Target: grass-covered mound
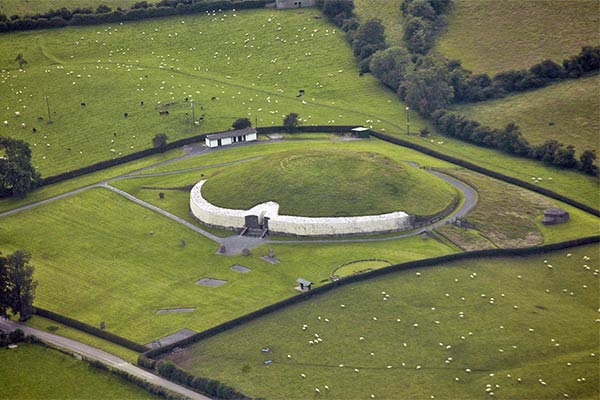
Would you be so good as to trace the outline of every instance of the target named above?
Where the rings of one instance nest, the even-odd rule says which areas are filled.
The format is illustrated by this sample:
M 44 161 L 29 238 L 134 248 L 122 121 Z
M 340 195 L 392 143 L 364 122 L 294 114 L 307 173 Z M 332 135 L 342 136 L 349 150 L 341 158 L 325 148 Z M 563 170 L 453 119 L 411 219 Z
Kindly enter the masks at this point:
M 501 1 L 457 0 L 450 14 L 447 32 L 438 39 L 437 50 L 450 58 L 460 59 L 465 67 L 477 73 L 495 73 L 508 70 L 527 68 L 545 58 L 549 58 L 559 63 L 564 59 L 578 53 L 582 46 L 596 44 L 600 17 L 597 0 L 568 0 L 564 1 L 542 0 L 531 1 L 511 0 Z
M 203 188 L 203 196 L 212 203 L 225 208 L 246 209 L 263 202 L 274 201 L 280 204 L 280 214 L 304 216 L 344 216 L 373 215 L 397 211 L 404 211 L 412 215 L 432 215 L 442 210 L 452 202 L 456 195 L 455 190 L 447 183 L 412 166 L 397 163 L 379 153 L 336 150 L 305 150 L 278 154 L 234 166 L 208 179 Z
M 598 267 L 598 245 L 535 256 L 472 260 L 390 275 L 338 289 L 193 345 L 175 357 L 181 365 L 197 375 L 226 382 L 253 397 L 286 398 L 368 399 L 373 394 L 375 399 L 477 399 L 490 398 L 515 399 L 597 398 L 599 393 L 597 382 L 600 353 L 597 318 L 599 281 L 593 270 Z M 266 345 L 272 349 L 270 353 L 260 352 Z

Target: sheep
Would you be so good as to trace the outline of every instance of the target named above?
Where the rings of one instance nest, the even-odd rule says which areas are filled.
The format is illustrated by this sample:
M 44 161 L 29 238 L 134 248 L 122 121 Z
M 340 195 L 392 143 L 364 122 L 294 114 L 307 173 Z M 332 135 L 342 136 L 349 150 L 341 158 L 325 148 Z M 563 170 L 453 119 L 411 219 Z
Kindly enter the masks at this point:
M 3 121 L 3 124 L 6 128 L 8 125 L 8 121 L 4 120 L 6 121 Z
M 124 113 L 124 118 L 127 118 L 129 116 L 128 113 Z
M 21 113 L 17 111 L 14 113 L 15 117 L 20 117 L 21 115 Z
M 84 102 L 82 102 L 81 101 L 80 106 L 84 107 L 88 105 Z

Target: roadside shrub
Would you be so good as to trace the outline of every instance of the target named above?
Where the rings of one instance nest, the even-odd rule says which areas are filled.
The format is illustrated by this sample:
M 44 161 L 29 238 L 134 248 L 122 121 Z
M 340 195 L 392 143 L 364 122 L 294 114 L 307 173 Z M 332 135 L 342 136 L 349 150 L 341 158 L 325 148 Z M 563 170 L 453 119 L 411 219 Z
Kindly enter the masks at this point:
M 13 344 L 19 343 L 24 341 L 25 339 L 25 333 L 19 328 L 18 328 L 8 334 L 8 341 Z

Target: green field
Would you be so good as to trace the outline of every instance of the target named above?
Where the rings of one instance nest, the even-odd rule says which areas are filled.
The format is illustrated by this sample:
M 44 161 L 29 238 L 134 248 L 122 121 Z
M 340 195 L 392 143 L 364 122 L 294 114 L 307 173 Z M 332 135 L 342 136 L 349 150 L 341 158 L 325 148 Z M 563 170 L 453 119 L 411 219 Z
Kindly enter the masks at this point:
M 543 196 L 531 191 L 499 181 L 489 177 L 464 169 L 443 170 L 449 174 L 468 184 L 476 190 L 478 195 L 478 202 L 465 219 L 469 224 L 473 225 L 473 229 L 459 228 L 447 225 L 439 229 L 443 234 L 459 247 L 465 250 L 477 250 L 487 248 L 512 248 L 525 247 L 588 236 L 598 235 L 600 231 L 599 219 L 589 214 L 570 206 Z M 563 224 L 548 226 L 541 224 L 544 210 L 551 207 L 559 207 L 565 209 L 570 215 L 569 221 Z
M 46 12 L 51 9 L 58 9 L 65 7 L 72 10 L 77 7 L 82 8 L 86 7 L 96 9 L 99 5 L 103 4 L 115 9 L 118 7 L 125 8 L 129 8 L 139 1 L 133 0 L 78 0 L 74 2 L 71 0 L 0 0 L 0 13 L 10 16 L 14 14 L 21 15 L 28 15 Z
M 387 118 L 403 124 L 403 114 L 393 93 L 383 91 L 374 77 L 359 77 L 356 65 L 343 34 L 324 19 L 314 19 L 320 13 L 315 9 L 305 9 L 302 15 L 294 11 L 257 10 L 148 20 L 139 22 L 23 32 L 0 35 L 0 78 L 1 104 L 0 119 L 8 121 L 8 127 L 0 126 L 0 133 L 25 139 L 33 146 L 34 162 L 45 176 L 150 147 L 152 136 L 163 131 L 172 140 L 200 133 L 227 129 L 236 118 L 246 116 L 259 125 L 280 125 L 287 112 L 299 112 L 304 124 L 376 124 Z M 13 58 L 21 52 L 28 61 L 25 72 L 19 72 Z M 195 101 L 195 117 L 205 117 L 199 127 L 191 123 L 191 105 L 185 98 Z M 49 96 L 53 124 L 49 124 L 44 96 Z M 296 97 L 299 88 L 307 92 L 302 98 Z M 169 110 L 169 116 L 159 116 L 159 110 Z M 414 117 L 415 128 L 422 123 Z
M 454 248 L 429 239 L 412 238 L 390 242 L 354 244 L 350 248 L 344 244 L 272 244 L 254 249 L 250 257 L 239 256 L 227 257 L 216 255 L 217 244 L 170 220 L 103 189 L 91 189 L 79 194 L 6 217 L 0 227 L 1 250 L 6 253 L 19 248 L 27 248 L 33 255 L 32 264 L 36 266 L 36 278 L 40 283 L 37 291 L 36 304 L 96 326 L 104 320 L 108 330 L 144 344 L 183 328 L 202 330 L 295 294 L 294 282 L 300 276 L 319 284 L 326 282 L 335 267 L 346 262 L 366 258 L 383 257 L 393 263 L 455 252 Z M 204 277 L 223 279 L 228 283 L 218 288 L 200 286 L 193 283 Z M 196 312 L 156 315 L 158 308 L 196 307 Z M 275 267 L 260 259 L 271 247 L 282 262 Z M 234 264 L 240 264 L 253 269 L 249 274 L 241 274 L 228 268 Z M 180 247 L 181 238 L 186 241 L 185 247 Z
M 597 89 L 600 85 L 600 75 L 590 77 L 566 81 L 541 89 L 511 96 L 506 98 L 456 107 L 457 111 L 471 119 L 496 128 L 502 128 L 512 121 L 518 125 L 526 138 L 533 144 L 540 144 L 549 139 L 555 139 L 567 145 L 574 145 L 580 155 L 584 149 L 600 150 L 600 120 L 597 115 L 600 108 L 600 93 Z
M 461 60 L 463 66 L 477 73 L 495 74 L 506 70 L 527 68 L 545 59 L 551 59 L 560 64 L 562 60 L 578 53 L 582 46 L 597 44 L 600 19 L 597 0 L 541 0 L 531 1 L 509 0 L 502 1 L 488 0 L 457 0 L 450 14 L 447 32 L 441 35 L 437 41 L 436 50 L 449 58 Z
M 402 0 L 387 0 L 383 1 L 375 0 L 355 0 L 355 13 L 361 22 L 376 18 L 381 20 L 385 28 L 386 41 L 389 46 L 404 46 L 403 38 L 402 15 L 400 8 Z
M 16 349 L 8 350 L 4 348 L 0 350 L 0 384 L 2 388 L 2 398 L 15 400 L 50 399 L 157 399 L 161 398 L 152 395 L 145 390 L 130 383 L 121 378 L 106 371 L 96 369 L 84 361 L 80 361 L 70 355 L 39 345 L 20 343 Z
M 274 201 L 280 204 L 280 213 L 284 215 L 315 216 L 341 216 L 374 215 L 398 211 L 403 211 L 411 215 L 433 215 L 445 209 L 457 195 L 452 187 L 440 179 L 407 164 L 401 165 L 380 154 L 371 152 L 354 152 L 340 149 L 315 151 L 311 149 L 302 152 L 294 151 L 247 162 L 228 168 L 209 177 L 202 189 L 203 195 L 209 202 L 221 207 L 239 209 L 248 209 L 263 202 Z
M 400 136 L 440 151 L 527 180 L 534 176 L 553 176 L 555 180 L 538 183 L 596 207 L 600 205 L 596 180 L 572 171 L 563 172 L 530 160 L 516 158 L 434 134 L 431 142 L 404 134 L 406 113 L 395 94 L 384 88 L 370 75 L 360 76 L 344 36 L 323 19 L 315 19 L 317 9 L 305 9 L 303 15 L 293 11 L 254 10 L 213 16 L 199 15 L 105 25 L 0 34 L 0 81 L 0 119 L 9 122 L 8 127 L 0 126 L 0 134 L 22 138 L 32 144 L 34 165 L 46 176 L 150 147 L 151 139 L 157 132 L 164 132 L 172 140 L 199 133 L 227 129 L 236 117 L 247 116 L 261 126 L 280 124 L 284 115 L 290 112 L 299 112 L 304 124 L 360 124 Z M 195 100 L 196 117 L 204 115 L 203 123 L 197 127 L 190 124 L 191 107 L 186 98 Z M 13 54 L 23 53 L 28 62 L 25 72 L 17 72 Z M 44 95 L 49 95 L 53 123 L 48 125 Z M 426 126 L 414 113 L 411 117 L 411 128 L 418 130 Z M 158 110 L 169 109 L 170 115 L 160 117 Z M 299 88 L 307 90 L 303 97 L 295 97 Z
M 598 398 L 597 378 L 600 350 L 597 327 L 599 282 L 593 271 L 598 265 L 598 246 L 588 246 L 570 250 L 523 258 L 481 259 L 398 273 L 343 287 L 195 344 L 171 358 L 193 373 L 227 382 L 251 396 L 271 398 L 309 398 L 323 396 L 330 398 L 380 398 L 445 399 L 470 399 L 488 397 L 490 391 L 500 398 L 562 398 L 565 393 L 571 398 Z M 260 352 L 270 346 L 270 353 Z M 312 345 L 319 336 L 323 340 Z

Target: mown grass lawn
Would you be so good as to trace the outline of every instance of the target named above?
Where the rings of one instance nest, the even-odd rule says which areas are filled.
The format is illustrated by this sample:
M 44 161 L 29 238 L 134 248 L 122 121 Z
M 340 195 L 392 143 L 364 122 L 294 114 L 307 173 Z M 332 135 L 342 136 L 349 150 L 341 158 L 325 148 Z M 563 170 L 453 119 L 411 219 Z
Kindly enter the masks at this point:
M 38 344 L 29 344 L 21 343 L 16 349 L 8 350 L 4 348 L 0 350 L 0 384 L 2 388 L 2 398 L 30 400 L 35 399 L 160 399 L 145 390 L 111 373 L 91 367 L 87 362 L 80 361 L 71 356 Z
M 107 330 L 144 344 L 183 328 L 202 330 L 298 293 L 293 288 L 297 277 L 308 278 L 318 285 L 327 280 L 335 267 L 343 263 L 359 259 L 379 257 L 394 263 L 411 259 L 425 258 L 457 250 L 430 239 L 413 238 L 389 242 L 346 245 L 290 244 L 265 245 L 255 249 L 249 257 L 240 256 L 226 257 L 214 254 L 219 246 L 187 228 L 104 189 L 90 189 L 82 193 L 3 218 L 0 233 L 1 250 L 6 253 L 23 247 L 33 254 L 32 263 L 36 268 L 36 279 L 40 281 L 35 304 L 97 326 L 105 320 Z M 227 280 L 227 284 L 217 288 L 195 285 L 196 281 L 205 277 Z M 195 307 L 194 313 L 156 315 L 158 308 Z M 271 247 L 282 263 L 274 266 L 258 258 L 268 253 Z M 236 263 L 252 268 L 251 273 L 241 274 L 229 268 Z M 182 238 L 186 246 L 181 247 Z
M 562 60 L 578 53 L 583 45 L 596 45 L 600 19 L 597 0 L 571 0 L 559 1 L 545 0 L 527 1 L 511 0 L 499 2 L 492 0 L 457 0 L 450 14 L 447 32 L 441 35 L 435 49 L 451 59 L 459 59 L 465 67 L 477 73 L 485 73 L 494 74 L 502 71 L 527 68 L 545 59 L 551 59 L 560 64 Z
M 500 128 L 511 122 L 516 123 L 521 129 L 525 138 L 535 145 L 540 144 L 549 139 L 555 139 L 567 145 L 574 145 L 579 154 L 586 149 L 592 149 L 598 151 L 600 147 L 598 132 L 600 132 L 600 119 L 597 114 L 600 107 L 600 94 L 597 89 L 600 85 L 600 75 L 590 77 L 566 81 L 541 89 L 487 102 L 461 106 L 456 108 L 458 112 L 489 126 Z
M 599 367 L 600 345 L 597 326 L 599 281 L 592 271 L 598 268 L 598 245 L 530 257 L 481 259 L 398 273 L 340 288 L 190 346 L 182 353 L 171 357 L 181 366 L 198 375 L 218 379 L 234 386 L 251 396 L 271 398 L 371 398 L 456 399 L 488 398 L 491 391 L 497 398 L 562 398 L 565 393 L 571 398 L 594 398 L 598 396 L 597 373 Z M 272 352 L 260 352 L 267 346 Z M 270 366 L 263 363 L 272 359 Z

